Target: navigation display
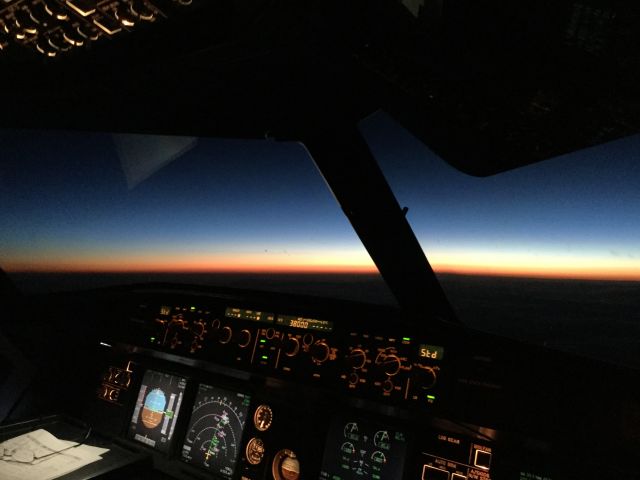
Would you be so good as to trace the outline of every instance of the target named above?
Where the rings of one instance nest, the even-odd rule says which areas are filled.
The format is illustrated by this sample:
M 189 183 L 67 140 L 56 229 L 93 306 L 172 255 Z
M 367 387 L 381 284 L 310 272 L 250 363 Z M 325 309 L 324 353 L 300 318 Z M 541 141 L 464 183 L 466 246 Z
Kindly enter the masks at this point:
M 320 475 L 321 480 L 398 480 L 402 478 L 404 461 L 406 449 L 406 441 L 404 433 L 384 426 L 351 418 L 335 418 L 332 422 L 327 436 Z
M 186 462 L 206 469 L 228 478 L 233 476 L 241 445 L 242 437 L 250 401 L 249 395 L 229 391 L 205 384 L 200 384 L 193 409 L 182 451 L 182 459 Z
M 162 452 L 167 452 L 170 448 L 173 435 L 183 397 L 186 384 L 186 378 L 152 370 L 147 370 L 142 381 L 129 427 L 128 433 L 130 438 L 150 446 Z

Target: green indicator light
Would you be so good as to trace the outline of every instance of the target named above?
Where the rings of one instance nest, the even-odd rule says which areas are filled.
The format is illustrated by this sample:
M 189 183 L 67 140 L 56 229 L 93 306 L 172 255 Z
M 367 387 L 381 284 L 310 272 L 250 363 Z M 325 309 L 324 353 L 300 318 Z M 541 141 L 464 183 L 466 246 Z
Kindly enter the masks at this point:
M 411 339 L 410 337 L 403 337 L 402 340 L 405 341 L 409 342 Z
M 260 357 L 264 360 L 268 360 L 268 356 L 264 355 L 263 355 Z
M 266 340 L 265 339 L 261 339 L 260 342 L 261 343 L 266 343 Z
M 150 337 L 150 341 L 153 342 L 155 342 L 156 338 L 154 337 Z
M 427 395 L 427 399 L 431 400 L 435 400 L 436 397 L 433 395 Z
M 195 306 L 191 306 L 190 309 L 191 311 L 195 311 L 196 309 L 196 307 Z
M 168 418 L 173 418 L 174 414 L 174 412 L 172 411 L 166 411 L 165 414 Z

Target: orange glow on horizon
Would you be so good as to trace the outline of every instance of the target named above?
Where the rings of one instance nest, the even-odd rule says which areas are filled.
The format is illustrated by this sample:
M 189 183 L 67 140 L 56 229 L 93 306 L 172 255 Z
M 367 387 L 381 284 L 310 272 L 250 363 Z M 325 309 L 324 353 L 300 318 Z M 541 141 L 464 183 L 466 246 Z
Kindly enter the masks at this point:
M 104 255 L 98 259 L 94 252 L 72 256 L 50 256 L 9 261 L 3 261 L 5 269 L 10 272 L 57 273 L 177 273 L 193 274 L 201 273 L 254 274 L 374 274 L 379 271 L 364 251 L 328 252 L 324 254 L 298 253 L 286 254 L 259 253 L 233 254 L 168 253 L 154 251 L 136 255 Z M 640 281 L 640 260 L 627 258 L 586 257 L 553 255 L 530 255 L 501 252 L 434 252 L 430 260 L 437 274 L 449 274 L 559 279 Z

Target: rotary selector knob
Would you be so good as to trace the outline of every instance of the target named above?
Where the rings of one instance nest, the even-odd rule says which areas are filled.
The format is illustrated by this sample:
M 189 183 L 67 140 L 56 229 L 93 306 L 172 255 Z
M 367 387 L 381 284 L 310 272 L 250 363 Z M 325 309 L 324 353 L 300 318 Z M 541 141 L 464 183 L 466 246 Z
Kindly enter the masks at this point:
M 233 330 L 228 326 L 225 326 L 218 330 L 217 335 L 219 343 L 224 344 L 225 344 L 229 343 L 231 339 L 233 334 Z
M 324 363 L 329 357 L 330 353 L 330 349 L 326 342 L 319 340 L 310 347 L 310 351 L 313 362 L 319 364 Z
M 414 380 L 414 384 L 419 388 L 426 389 L 432 388 L 436 384 L 437 380 L 437 372 L 432 367 L 420 365 L 417 370 Z
M 282 345 L 282 349 L 286 356 L 290 357 L 294 357 L 299 351 L 300 347 L 300 343 L 298 338 L 289 336 L 289 337 L 283 340 Z
M 251 340 L 251 333 L 248 329 L 244 329 L 239 332 L 238 332 L 236 340 L 239 347 L 241 348 L 245 348 L 250 344 Z
M 375 364 L 381 368 L 384 373 L 388 376 L 392 376 L 396 375 L 399 371 L 401 367 L 401 362 L 397 355 L 380 352 L 375 360 Z
M 367 358 L 366 353 L 363 349 L 359 348 L 353 348 L 349 353 L 346 360 L 349 367 L 357 370 L 363 368 L 366 363 Z
M 191 329 L 194 336 L 199 338 L 203 338 L 203 337 L 206 332 L 206 327 L 205 323 L 201 320 L 195 321 L 192 325 Z

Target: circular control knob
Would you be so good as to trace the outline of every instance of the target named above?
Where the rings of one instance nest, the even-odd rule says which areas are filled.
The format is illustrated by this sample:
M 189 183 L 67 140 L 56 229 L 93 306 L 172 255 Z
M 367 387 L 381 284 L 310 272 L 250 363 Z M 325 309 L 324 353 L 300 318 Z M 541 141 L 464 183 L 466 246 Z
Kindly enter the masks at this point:
M 194 336 L 202 339 L 206 331 L 206 327 L 203 321 L 199 320 L 196 322 L 194 322 L 191 328 L 192 332 Z
M 392 376 L 396 375 L 399 371 L 401 366 L 401 362 L 397 355 L 393 354 L 387 354 L 381 351 L 378 355 L 374 363 L 381 368 L 384 373 L 388 376 Z
M 436 384 L 437 380 L 437 374 L 435 370 L 431 367 L 427 366 L 418 366 L 416 374 L 414 377 L 414 385 L 418 388 L 427 389 L 432 388 Z
M 310 347 L 310 351 L 313 362 L 319 364 L 324 363 L 329 357 L 330 353 L 330 349 L 328 345 L 324 341 L 320 340 L 315 343 Z
M 348 379 L 349 385 L 357 385 L 359 380 L 359 377 L 357 373 L 353 372 L 349 375 Z
M 242 329 L 237 335 L 237 343 L 240 348 L 245 348 L 250 344 L 251 340 L 251 332 L 246 329 Z
M 275 329 L 271 328 L 268 328 L 265 333 L 265 337 L 269 340 L 273 339 L 275 335 Z
M 220 329 L 219 329 L 217 333 L 218 341 L 222 344 L 227 344 L 231 340 L 233 333 L 232 329 L 228 326 L 225 326 Z
M 346 361 L 349 367 L 357 370 L 363 368 L 366 363 L 367 358 L 364 350 L 360 348 L 356 348 L 351 350 L 347 356 Z
M 294 357 L 298 353 L 300 348 L 300 344 L 299 340 L 295 337 L 290 336 L 282 341 L 282 349 L 286 356 L 290 357 Z

